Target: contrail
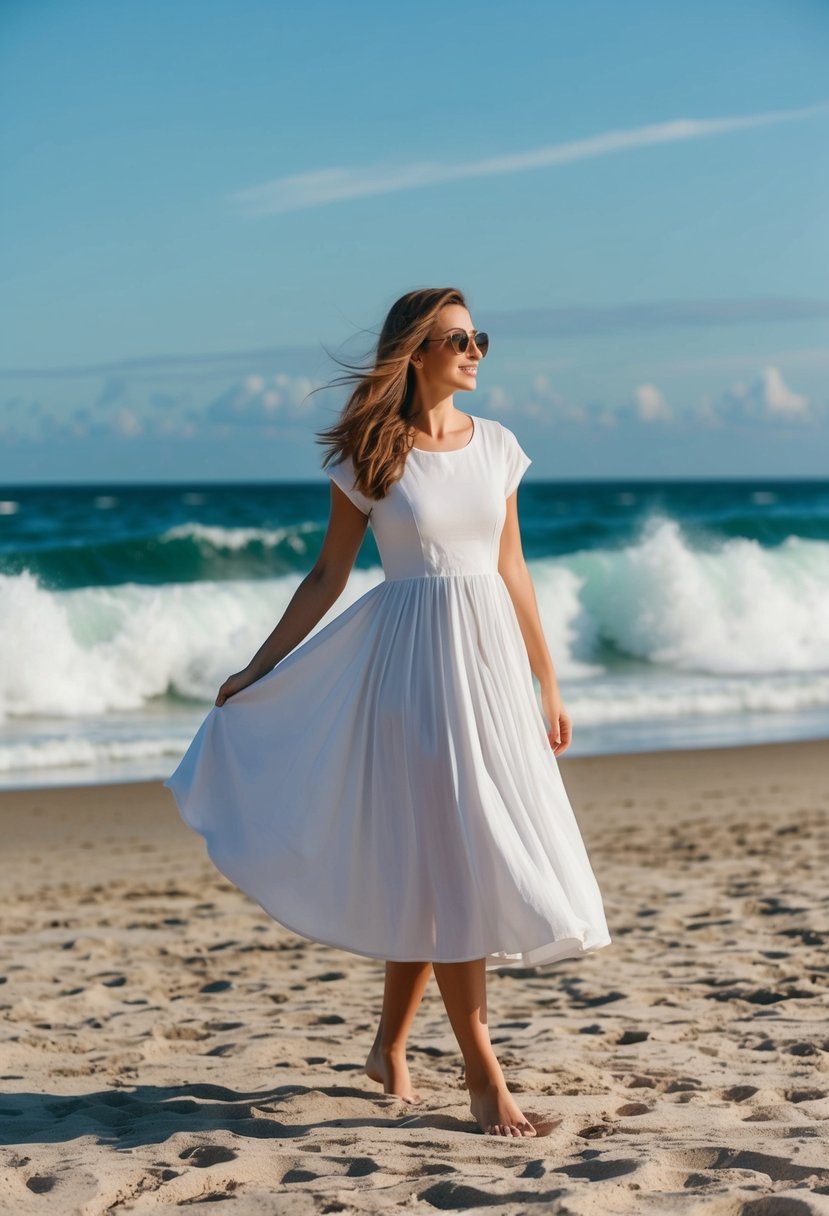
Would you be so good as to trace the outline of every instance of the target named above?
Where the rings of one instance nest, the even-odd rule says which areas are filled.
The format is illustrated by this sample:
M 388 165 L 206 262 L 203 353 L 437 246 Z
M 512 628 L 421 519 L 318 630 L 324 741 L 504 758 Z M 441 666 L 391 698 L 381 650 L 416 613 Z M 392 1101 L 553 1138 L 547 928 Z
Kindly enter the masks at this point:
M 753 115 L 707 119 L 682 119 L 625 130 L 613 130 L 585 139 L 550 145 L 528 151 L 452 164 L 435 161 L 418 161 L 400 165 L 380 165 L 358 168 L 333 167 L 281 178 L 236 192 L 230 196 L 230 202 L 241 214 L 259 216 L 309 208 L 361 197 L 412 190 L 458 180 L 503 175 L 554 165 L 560 165 L 659 144 L 669 144 L 763 126 L 804 119 L 829 112 L 829 101 L 808 107 L 759 113 Z

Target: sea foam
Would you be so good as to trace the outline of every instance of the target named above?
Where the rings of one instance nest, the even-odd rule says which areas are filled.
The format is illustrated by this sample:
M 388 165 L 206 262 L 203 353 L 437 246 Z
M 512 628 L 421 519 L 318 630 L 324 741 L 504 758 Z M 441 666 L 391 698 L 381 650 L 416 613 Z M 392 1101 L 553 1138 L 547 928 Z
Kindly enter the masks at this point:
M 787 694 L 796 703 L 823 704 L 829 670 L 829 543 L 792 537 L 772 549 L 746 539 L 696 543 L 672 519 L 652 518 L 634 543 L 530 561 L 545 636 L 560 678 L 577 683 L 636 669 L 656 674 L 777 677 L 801 674 L 807 681 Z M 72 717 L 141 708 L 164 694 L 210 702 L 223 678 L 245 665 L 277 623 L 303 576 L 298 572 L 270 578 L 49 589 L 30 571 L 0 576 L 0 715 L 54 715 Z M 322 627 L 383 578 L 381 569 L 354 568 L 345 592 L 311 633 Z M 751 705 L 747 688 L 719 684 L 711 705 Z M 669 709 L 663 694 L 654 709 Z

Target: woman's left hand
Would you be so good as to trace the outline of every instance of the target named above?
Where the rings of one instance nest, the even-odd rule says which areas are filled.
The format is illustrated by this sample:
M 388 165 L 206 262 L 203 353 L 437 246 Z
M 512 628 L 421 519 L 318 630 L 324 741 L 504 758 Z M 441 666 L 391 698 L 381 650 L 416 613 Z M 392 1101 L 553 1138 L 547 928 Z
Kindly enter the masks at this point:
M 572 722 L 565 708 L 559 691 L 557 687 L 542 689 L 541 700 L 544 714 L 550 724 L 550 728 L 547 733 L 550 744 L 556 756 L 564 752 L 571 742 L 572 736 Z

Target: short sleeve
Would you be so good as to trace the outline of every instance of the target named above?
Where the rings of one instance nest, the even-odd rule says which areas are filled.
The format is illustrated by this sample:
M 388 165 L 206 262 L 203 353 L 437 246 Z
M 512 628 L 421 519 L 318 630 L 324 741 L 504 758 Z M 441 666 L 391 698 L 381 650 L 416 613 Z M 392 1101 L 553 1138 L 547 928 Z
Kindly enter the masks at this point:
M 337 463 L 328 466 L 325 471 L 328 476 L 364 514 L 370 515 L 375 503 L 355 487 L 355 472 L 352 460 L 348 455 Z
M 503 433 L 504 447 L 505 475 L 504 488 L 506 497 L 510 496 L 515 490 L 532 461 L 523 450 L 513 432 L 501 424 Z

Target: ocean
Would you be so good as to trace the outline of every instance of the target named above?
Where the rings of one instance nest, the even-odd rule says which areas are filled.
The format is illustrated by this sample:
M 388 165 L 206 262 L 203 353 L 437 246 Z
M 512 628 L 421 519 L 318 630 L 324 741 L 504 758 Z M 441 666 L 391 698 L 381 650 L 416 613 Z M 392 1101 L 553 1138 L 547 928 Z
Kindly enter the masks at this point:
M 173 770 L 227 675 L 243 667 L 273 628 L 321 548 L 328 514 L 329 483 L 0 487 L 0 787 L 163 778 Z M 522 534 L 543 625 L 574 731 L 570 755 L 771 742 L 829 736 L 829 481 L 546 482 L 525 478 L 518 495 Z M 312 632 L 316 632 L 383 578 L 377 550 L 369 531 L 344 594 Z

